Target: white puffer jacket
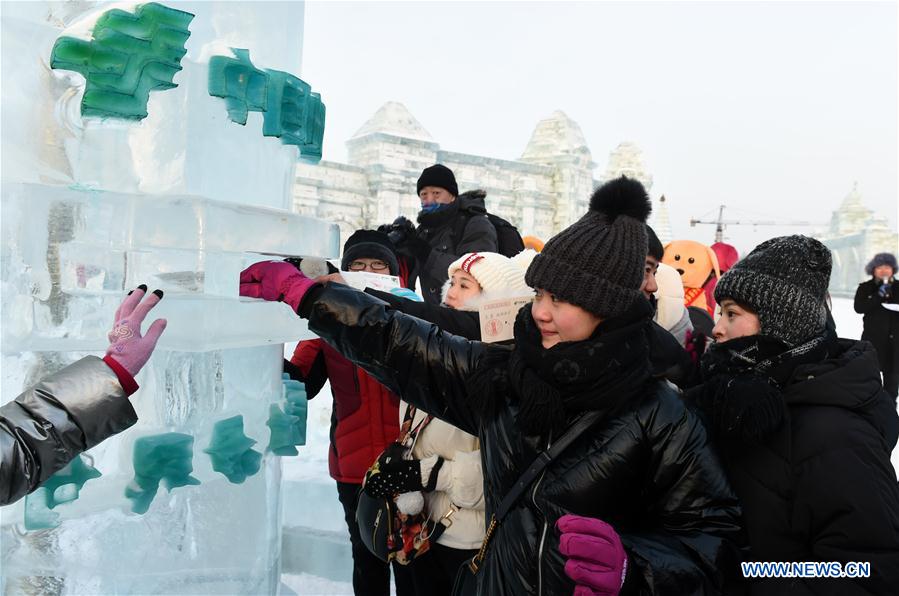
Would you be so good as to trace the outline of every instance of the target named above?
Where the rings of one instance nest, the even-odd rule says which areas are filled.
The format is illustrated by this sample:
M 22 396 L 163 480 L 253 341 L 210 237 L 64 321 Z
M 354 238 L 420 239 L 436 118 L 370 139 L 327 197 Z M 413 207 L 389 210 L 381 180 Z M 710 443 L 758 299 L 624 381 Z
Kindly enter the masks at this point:
M 480 548 L 485 532 L 485 512 L 481 456 L 478 438 L 459 429 L 435 417 L 419 434 L 412 451 L 412 456 L 421 461 L 423 485 L 427 480 L 439 455 L 445 460 L 438 474 L 436 489 L 430 493 L 425 493 L 425 509 L 432 519 L 439 519 L 451 511 L 451 524 L 436 541 L 440 544 L 450 548 L 468 550 Z M 417 410 L 412 425 L 413 429 L 428 415 L 425 411 Z M 401 425 L 408 405 L 401 401 L 399 410 Z

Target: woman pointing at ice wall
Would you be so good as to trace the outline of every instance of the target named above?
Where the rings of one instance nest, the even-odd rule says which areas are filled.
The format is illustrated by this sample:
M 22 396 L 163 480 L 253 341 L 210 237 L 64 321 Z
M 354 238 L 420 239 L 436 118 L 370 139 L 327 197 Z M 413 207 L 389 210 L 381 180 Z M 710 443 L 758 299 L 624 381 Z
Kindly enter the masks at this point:
M 0 470 L 0 505 L 10 504 L 36 489 L 52 475 L 64 467 L 80 453 L 135 424 L 137 416 L 128 398 L 139 388 L 134 378 L 148 360 L 166 326 L 166 319 L 158 319 L 150 325 L 145 335 L 141 334 L 142 321 L 163 296 L 161 289 L 146 295 L 147 287 L 142 285 L 129 293 L 117 310 L 113 328 L 109 335 L 110 344 L 104 359 L 88 356 L 45 378 L 0 409 L 0 451 L 3 457 Z
M 478 571 L 468 579 L 482 595 L 600 593 L 713 594 L 722 592 L 722 570 L 731 568 L 732 543 L 740 537 L 740 509 L 700 422 L 672 389 L 652 378 L 644 330 L 653 313 L 640 291 L 647 248 L 645 220 L 652 208 L 641 184 L 620 177 L 595 191 L 588 214 L 550 240 L 528 268 L 526 282 L 538 292 L 533 303 L 522 308 L 515 323 L 515 348 L 492 346 L 443 333 L 437 326 L 387 308 L 382 301 L 337 283 L 318 284 L 283 262 L 259 262 L 241 273 L 241 295 L 285 302 L 309 322 L 310 329 L 408 401 L 481 439 L 488 529 L 484 545 L 472 564 Z

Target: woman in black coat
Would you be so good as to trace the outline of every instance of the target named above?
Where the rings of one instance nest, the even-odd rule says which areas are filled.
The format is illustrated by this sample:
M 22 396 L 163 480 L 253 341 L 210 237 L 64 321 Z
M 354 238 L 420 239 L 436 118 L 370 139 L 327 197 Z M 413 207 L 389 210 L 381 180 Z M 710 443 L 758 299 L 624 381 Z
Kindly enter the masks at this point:
M 883 387 L 895 402 L 899 389 L 899 311 L 888 308 L 883 305 L 890 305 L 894 308 L 899 308 L 899 282 L 895 278 L 897 270 L 897 262 L 895 256 L 889 253 L 878 253 L 866 266 L 866 272 L 873 278 L 858 285 L 854 301 L 854 307 L 856 312 L 864 315 L 862 339 L 871 342 L 876 350 L 883 379 Z
M 640 183 L 622 178 L 600 187 L 591 201 L 591 211 L 550 241 L 528 269 L 527 284 L 538 289 L 534 303 L 520 311 L 515 325 L 515 348 L 490 346 L 444 333 L 436 326 L 398 312 L 373 297 L 333 283 L 322 287 L 277 263 L 258 263 L 241 274 L 241 294 L 286 301 L 309 321 L 310 329 L 406 399 L 481 439 L 488 519 L 532 461 L 586 412 L 599 412 L 598 419 L 534 479 L 490 536 L 476 577 L 479 595 L 577 594 L 721 594 L 724 573 L 733 570 L 734 543 L 740 541 L 739 508 L 700 421 L 666 383 L 652 379 L 646 330 L 653 312 L 640 290 L 647 247 L 644 221 L 651 207 Z
M 831 269 L 831 254 L 820 242 L 801 236 L 775 238 L 758 246 L 719 280 L 714 294 L 722 313 L 713 333 L 715 341 L 702 360 L 705 383 L 689 396 L 696 399 L 707 413 L 729 477 L 742 505 L 750 545 L 749 562 L 836 562 L 851 574 L 848 563 L 870 563 L 870 577 L 829 579 L 803 577 L 754 579 L 749 586 L 752 594 L 896 594 L 899 589 L 899 486 L 889 457 L 899 435 L 899 420 L 893 403 L 881 388 L 875 352 L 866 341 L 838 340 L 826 322 L 825 298 Z

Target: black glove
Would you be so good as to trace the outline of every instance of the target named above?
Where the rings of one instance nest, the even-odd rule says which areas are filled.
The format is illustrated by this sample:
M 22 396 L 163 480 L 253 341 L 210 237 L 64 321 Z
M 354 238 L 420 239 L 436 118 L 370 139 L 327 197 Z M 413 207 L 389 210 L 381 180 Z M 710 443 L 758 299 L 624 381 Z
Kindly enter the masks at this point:
M 379 226 L 379 232 L 383 228 L 392 244 L 399 246 L 405 243 L 407 238 L 415 236 L 415 224 L 402 215 L 394 220 L 394 222 L 388 225 Z
M 436 484 L 439 470 L 443 463 L 443 459 L 439 458 L 433 469 L 426 485 L 422 484 L 420 460 L 406 459 L 402 456 L 406 449 L 398 443 L 394 443 L 385 450 L 378 459 L 377 463 L 370 469 L 366 477 L 364 488 L 365 492 L 374 498 L 387 498 L 399 494 L 423 490 L 427 492 L 433 491 Z

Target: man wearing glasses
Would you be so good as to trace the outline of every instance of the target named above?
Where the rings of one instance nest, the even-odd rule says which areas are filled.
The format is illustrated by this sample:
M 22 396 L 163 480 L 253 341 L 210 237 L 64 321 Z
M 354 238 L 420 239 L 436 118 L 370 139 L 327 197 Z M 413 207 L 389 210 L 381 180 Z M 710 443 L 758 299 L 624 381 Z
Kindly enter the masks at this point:
M 316 396 L 326 381 L 330 381 L 333 403 L 330 434 L 329 473 L 337 483 L 338 497 L 343 507 L 351 542 L 353 561 L 353 586 L 356 595 L 389 596 L 390 567 L 368 551 L 361 538 L 355 518 L 358 495 L 366 470 L 399 434 L 399 399 L 366 373 L 321 340 L 300 341 L 285 371 L 294 379 L 305 383 L 308 398 Z M 400 276 L 400 272 L 393 246 L 385 233 L 372 230 L 358 230 L 345 242 L 341 270 Z M 407 570 L 393 564 L 397 596 L 407 596 L 413 593 Z

